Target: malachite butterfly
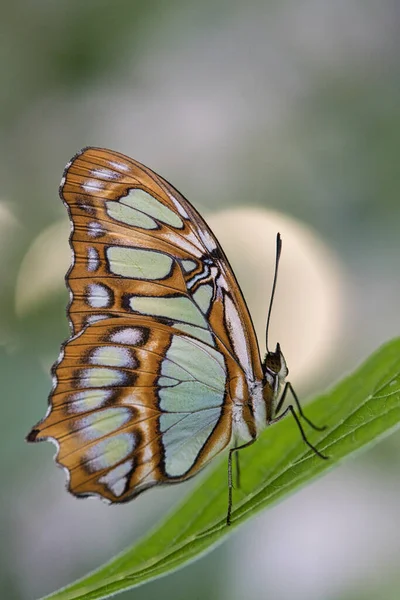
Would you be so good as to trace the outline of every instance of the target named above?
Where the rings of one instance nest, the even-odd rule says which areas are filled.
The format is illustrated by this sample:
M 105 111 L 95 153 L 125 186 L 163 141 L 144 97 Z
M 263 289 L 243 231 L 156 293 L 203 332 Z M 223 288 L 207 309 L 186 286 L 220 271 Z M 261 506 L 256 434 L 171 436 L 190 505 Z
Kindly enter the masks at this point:
M 66 167 L 60 188 L 60 195 L 68 210 L 72 226 L 71 243 L 73 262 L 66 278 L 70 293 L 69 314 L 71 334 L 53 368 L 53 383 L 47 415 L 29 432 L 28 441 L 52 440 L 57 446 L 56 462 L 68 473 L 68 491 L 77 496 L 98 496 L 112 503 L 126 502 L 152 486 L 182 482 L 194 476 L 225 448 L 230 448 L 228 466 L 229 495 L 227 523 L 231 522 L 232 498 L 232 457 L 235 451 L 253 443 L 264 428 L 291 412 L 306 443 L 320 456 L 325 458 L 307 439 L 293 406 L 281 410 L 287 391 L 291 391 L 301 416 L 305 418 L 291 385 L 285 381 L 288 370 L 279 345 L 261 360 L 254 328 L 241 291 L 222 248 L 203 219 L 188 201 L 165 180 L 143 165 L 117 152 L 89 147 L 78 153 Z M 281 243 L 278 235 L 274 290 Z

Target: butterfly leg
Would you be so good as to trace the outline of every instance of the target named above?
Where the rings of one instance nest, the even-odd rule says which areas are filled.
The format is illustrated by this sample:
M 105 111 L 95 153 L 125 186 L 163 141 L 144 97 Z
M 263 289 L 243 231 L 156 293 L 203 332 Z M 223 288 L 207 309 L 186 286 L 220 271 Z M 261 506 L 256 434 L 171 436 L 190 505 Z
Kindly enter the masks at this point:
M 241 485 L 240 478 L 240 464 L 239 455 L 237 452 L 234 454 L 235 460 L 235 472 L 236 470 L 235 477 L 235 485 L 236 489 L 240 489 Z
M 315 430 L 319 431 L 323 431 L 326 429 L 326 425 L 324 426 L 318 426 L 313 423 L 304 413 L 297 395 L 294 390 L 290 382 L 286 382 L 283 392 L 277 406 L 275 410 L 275 414 L 279 413 L 281 409 L 286 397 L 289 390 L 291 392 L 299 412 L 301 417 Z
M 228 506 L 226 522 L 227 526 L 231 525 L 232 503 L 233 505 L 232 494 L 233 487 L 232 466 L 232 460 L 233 454 L 238 452 L 238 451 L 248 447 L 256 441 L 255 437 L 248 442 L 240 446 L 234 447 L 229 450 L 228 465 Z M 238 465 L 238 462 L 235 464 Z
M 307 438 L 301 423 L 294 409 L 293 405 L 289 405 L 284 411 L 284 412 L 270 421 L 269 424 L 274 424 L 282 419 L 290 412 L 294 418 L 299 429 L 303 440 L 309 447 L 314 453 L 322 459 L 327 460 L 329 457 L 323 454 L 313 445 L 311 443 Z M 282 398 L 279 403 L 277 408 L 282 405 Z

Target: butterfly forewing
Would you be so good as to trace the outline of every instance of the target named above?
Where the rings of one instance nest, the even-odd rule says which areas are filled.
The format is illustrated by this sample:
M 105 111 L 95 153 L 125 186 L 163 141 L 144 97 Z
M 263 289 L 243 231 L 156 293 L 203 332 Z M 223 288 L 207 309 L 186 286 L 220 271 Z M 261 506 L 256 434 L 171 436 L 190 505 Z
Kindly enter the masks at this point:
M 76 156 L 67 167 L 61 185 L 60 193 L 68 208 L 73 226 L 71 241 L 74 259 L 67 277 L 71 298 L 69 309 L 72 337 L 65 345 L 53 370 L 54 382 L 48 415 L 30 432 L 30 441 L 51 438 L 59 445 L 57 460 L 69 473 L 69 488 L 76 495 L 97 494 L 112 501 L 124 501 L 153 485 L 183 480 L 193 475 L 229 443 L 232 433 L 232 399 L 243 404 L 242 418 L 254 429 L 249 400 L 249 386 L 263 377 L 256 338 L 248 311 L 231 269 L 217 241 L 203 220 L 194 209 L 171 185 L 141 164 L 118 153 L 89 147 Z
M 74 228 L 71 238 L 71 243 L 76 257 L 68 278 L 73 297 L 69 310 L 74 332 L 78 331 L 93 319 L 93 314 L 126 314 L 131 294 L 139 297 L 164 298 L 170 312 L 178 311 L 181 305 L 195 298 L 209 309 L 206 317 L 215 334 L 219 335 L 249 375 L 262 376 L 256 337 L 247 308 L 227 260 L 214 236 L 197 211 L 166 181 L 139 163 L 121 154 L 102 149 L 88 148 L 76 157 L 66 171 L 61 188 L 61 194 L 69 209 Z M 171 297 L 178 297 L 176 302 L 169 301 Z

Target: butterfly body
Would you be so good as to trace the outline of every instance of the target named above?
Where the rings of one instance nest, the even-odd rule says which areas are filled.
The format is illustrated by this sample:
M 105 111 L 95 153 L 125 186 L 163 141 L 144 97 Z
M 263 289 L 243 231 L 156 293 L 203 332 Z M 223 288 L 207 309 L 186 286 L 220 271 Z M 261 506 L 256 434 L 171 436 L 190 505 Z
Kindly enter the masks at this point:
M 139 163 L 119 153 L 99 148 L 85 148 L 66 167 L 59 192 L 68 210 L 72 224 L 71 243 L 73 262 L 66 279 L 70 292 L 69 317 L 72 337 L 63 345 L 58 361 L 53 368 L 53 383 L 47 416 L 34 427 L 28 437 L 29 441 L 52 440 L 58 447 L 56 459 L 68 474 L 68 489 L 77 496 L 97 495 L 112 502 L 126 502 L 151 486 L 180 482 L 193 476 L 226 447 L 249 443 L 273 420 L 280 386 L 288 371 L 279 347 L 261 363 L 257 340 L 248 310 L 228 260 L 203 219 L 185 198 L 166 181 Z

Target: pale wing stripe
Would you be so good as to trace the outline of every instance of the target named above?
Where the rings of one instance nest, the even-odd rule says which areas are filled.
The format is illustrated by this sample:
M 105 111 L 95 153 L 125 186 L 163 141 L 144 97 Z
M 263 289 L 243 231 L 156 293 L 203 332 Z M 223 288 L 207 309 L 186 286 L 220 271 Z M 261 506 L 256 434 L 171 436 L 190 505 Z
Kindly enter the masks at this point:
M 225 296 L 225 317 L 230 336 L 237 356 L 246 374 L 250 379 L 253 372 L 251 358 L 244 330 L 242 328 L 239 314 L 235 304 L 229 296 Z

